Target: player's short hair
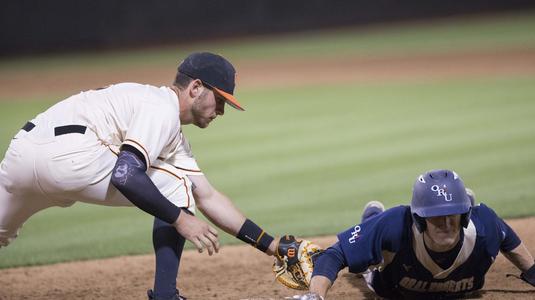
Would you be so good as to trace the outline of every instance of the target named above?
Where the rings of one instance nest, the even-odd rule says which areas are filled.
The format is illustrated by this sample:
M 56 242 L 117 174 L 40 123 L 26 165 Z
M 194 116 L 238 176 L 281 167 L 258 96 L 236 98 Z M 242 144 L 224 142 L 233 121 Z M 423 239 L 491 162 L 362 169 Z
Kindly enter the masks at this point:
M 177 72 L 173 85 L 177 86 L 180 89 L 184 89 L 190 84 L 193 79 L 187 75 L 184 74 L 180 72 Z
M 185 89 L 194 79 L 186 75 L 179 72 L 177 72 L 174 83 L 172 84 L 176 86 L 181 90 Z M 211 89 L 209 86 L 205 86 L 208 87 L 202 91 L 201 96 L 201 97 L 206 95 Z

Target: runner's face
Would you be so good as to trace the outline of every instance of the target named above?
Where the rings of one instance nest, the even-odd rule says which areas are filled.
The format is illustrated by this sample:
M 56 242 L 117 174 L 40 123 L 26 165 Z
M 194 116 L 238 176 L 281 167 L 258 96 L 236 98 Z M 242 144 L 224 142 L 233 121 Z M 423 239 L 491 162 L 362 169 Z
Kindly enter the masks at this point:
M 201 128 L 205 128 L 219 115 L 224 115 L 224 110 L 225 100 L 220 96 L 214 93 L 212 90 L 206 89 L 194 102 L 192 106 L 193 124 Z
M 454 215 L 442 216 L 426 218 L 427 227 L 425 232 L 430 239 L 434 244 L 440 248 L 450 248 L 456 245 L 460 233 L 461 225 L 461 214 Z

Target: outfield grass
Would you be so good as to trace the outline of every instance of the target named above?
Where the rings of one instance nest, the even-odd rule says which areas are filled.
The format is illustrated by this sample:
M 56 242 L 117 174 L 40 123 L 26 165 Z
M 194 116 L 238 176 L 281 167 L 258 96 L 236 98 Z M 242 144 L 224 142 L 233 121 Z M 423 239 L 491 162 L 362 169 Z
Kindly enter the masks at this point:
M 412 182 L 420 172 L 435 168 L 454 168 L 476 192 L 478 199 L 492 206 L 504 217 L 517 217 L 535 214 L 535 154 L 535 77 L 489 78 L 457 80 L 372 84 L 351 84 L 244 90 L 238 94 L 247 107 L 245 114 L 230 110 L 207 131 L 187 126 L 185 130 L 202 168 L 215 186 L 231 197 L 246 214 L 273 234 L 292 233 L 305 236 L 336 233 L 357 222 L 364 203 L 375 198 L 390 206 L 409 202 Z M 298 55 L 326 55 L 358 52 L 389 55 L 398 52 L 436 52 L 489 47 L 534 47 L 535 20 L 529 13 L 519 17 L 499 19 L 486 23 L 459 22 L 425 27 L 412 26 L 381 30 L 310 34 L 282 37 L 274 47 L 270 38 L 236 44 L 198 45 L 194 47 L 225 50 L 233 57 L 294 57 Z M 114 208 L 77 204 L 67 209 L 50 209 L 35 216 L 25 225 L 19 238 L 0 252 L 0 268 L 151 252 L 151 218 L 134 208 Z M 150 59 L 139 60 L 143 53 L 133 51 L 122 55 L 77 55 L 0 63 L 3 72 L 32 67 L 76 68 L 81 67 L 106 68 L 135 63 L 166 63 L 177 58 L 176 48 L 144 52 Z M 60 98 L 52 92 L 42 98 L 0 103 L 0 150 L 4 151 L 12 135 L 29 119 Z M 236 242 L 233 238 L 223 234 L 223 243 Z

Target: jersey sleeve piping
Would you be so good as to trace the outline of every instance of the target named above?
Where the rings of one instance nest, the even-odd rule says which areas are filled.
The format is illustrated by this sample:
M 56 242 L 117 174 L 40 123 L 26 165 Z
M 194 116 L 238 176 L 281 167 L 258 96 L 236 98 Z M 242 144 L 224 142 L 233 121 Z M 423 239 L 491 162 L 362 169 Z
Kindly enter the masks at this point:
M 173 166 L 176 168 L 183 171 L 198 173 L 202 173 L 202 171 L 200 170 L 189 169 L 176 166 Z
M 183 184 L 186 190 L 187 202 L 187 204 L 185 208 L 190 208 L 191 204 L 191 200 L 189 195 L 188 186 L 186 183 L 186 181 L 184 178 L 177 175 L 170 171 L 163 168 L 152 166 L 149 167 L 152 169 L 153 169 L 166 173 L 171 176 L 183 182 Z M 118 156 L 119 153 L 118 153 L 108 146 L 108 148 L 114 155 Z
M 107 146 L 110 151 L 115 155 L 118 156 L 119 153 L 115 151 L 108 145 L 109 146 Z
M 188 187 L 184 178 L 178 176 L 170 171 L 163 168 L 152 166 L 150 168 L 166 173 L 182 181 L 184 186 L 186 190 L 187 200 L 187 208 L 191 207 L 190 206 L 191 201 L 189 195 Z

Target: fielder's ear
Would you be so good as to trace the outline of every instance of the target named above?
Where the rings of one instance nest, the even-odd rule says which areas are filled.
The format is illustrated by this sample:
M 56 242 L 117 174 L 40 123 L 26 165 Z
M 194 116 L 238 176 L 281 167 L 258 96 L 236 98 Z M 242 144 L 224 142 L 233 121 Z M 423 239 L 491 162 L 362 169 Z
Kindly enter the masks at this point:
M 196 98 L 200 96 L 205 88 L 201 80 L 197 79 L 193 80 L 192 80 L 189 85 L 189 93 L 191 98 Z

